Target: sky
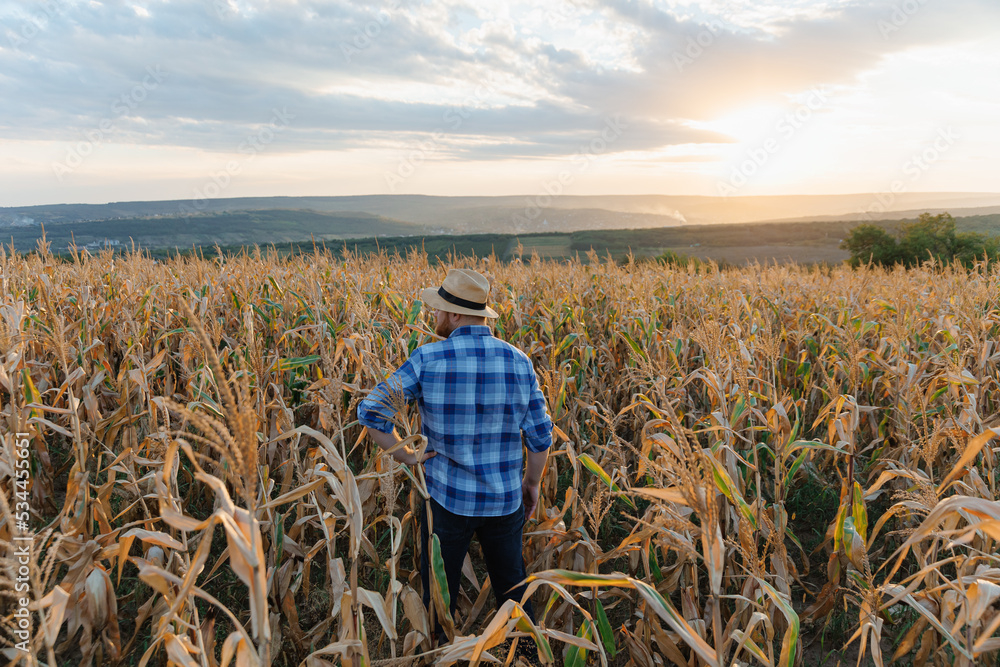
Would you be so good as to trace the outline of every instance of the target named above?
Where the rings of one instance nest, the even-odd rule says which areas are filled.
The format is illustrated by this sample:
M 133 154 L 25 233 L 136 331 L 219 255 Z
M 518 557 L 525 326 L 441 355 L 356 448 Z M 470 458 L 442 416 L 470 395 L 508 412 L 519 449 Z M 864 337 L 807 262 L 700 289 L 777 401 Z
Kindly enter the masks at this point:
M 675 194 L 729 196 L 907 191 L 1000 192 L 1000 3 L 995 0 L 770 0 L 617 0 L 328 2 L 317 0 L 154 0 L 146 2 L 79 0 L 0 1 L 0 206 L 282 195 L 420 194 L 437 195 L 576 194 Z

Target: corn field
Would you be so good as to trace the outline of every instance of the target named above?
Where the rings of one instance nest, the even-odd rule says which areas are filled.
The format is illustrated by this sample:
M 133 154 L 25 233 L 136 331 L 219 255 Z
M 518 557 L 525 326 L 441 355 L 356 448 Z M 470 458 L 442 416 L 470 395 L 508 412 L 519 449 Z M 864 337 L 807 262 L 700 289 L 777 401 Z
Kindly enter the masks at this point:
M 1000 516 L 996 436 L 1000 435 L 1000 268 L 924 266 L 918 269 L 767 267 L 725 270 L 605 260 L 558 262 L 456 258 L 448 265 L 475 268 L 491 280 L 496 333 L 532 358 L 556 428 L 535 516 L 524 529 L 534 623 L 513 600 L 497 611 L 474 544 L 458 592 L 434 575 L 433 608 L 450 640 L 436 647 L 421 597 L 417 519 L 425 502 L 421 474 L 380 453 L 356 421 L 356 404 L 419 345 L 434 340 L 433 318 L 413 299 L 422 287 L 440 284 L 447 270 L 421 254 L 363 257 L 324 249 L 291 258 L 256 251 L 212 260 L 188 256 L 157 262 L 138 252 L 54 258 L 44 244 L 27 256 L 0 248 L 0 389 L 4 451 L 0 454 L 3 656 L 19 665 L 374 665 L 500 663 L 711 666 L 832 664 L 997 665 L 1000 652 Z M 11 435 L 28 432 L 31 446 L 30 642 L 15 647 L 15 458 Z M 402 433 L 419 443 L 419 413 L 403 406 L 398 418 Z M 444 613 L 457 595 L 458 614 Z

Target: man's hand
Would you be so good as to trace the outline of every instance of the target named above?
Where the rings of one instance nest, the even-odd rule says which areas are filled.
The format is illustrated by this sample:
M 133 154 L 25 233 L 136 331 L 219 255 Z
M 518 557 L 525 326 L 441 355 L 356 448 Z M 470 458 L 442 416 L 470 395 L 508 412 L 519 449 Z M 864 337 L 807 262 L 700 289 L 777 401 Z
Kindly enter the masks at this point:
M 416 452 L 408 443 L 399 448 L 400 440 L 394 429 L 391 433 L 385 433 L 372 429 L 368 429 L 369 434 L 379 447 L 390 452 L 390 455 L 396 460 L 407 465 L 414 466 L 418 461 Z M 425 450 L 419 461 L 421 463 L 436 455 L 436 452 Z
M 397 450 L 391 454 L 396 460 L 407 465 L 414 466 L 418 461 L 416 451 L 409 446 L 405 446 L 399 450 Z M 418 462 L 422 463 L 428 459 L 436 456 L 437 452 L 425 450 Z
M 548 454 L 548 449 L 541 452 L 533 452 L 526 449 L 526 461 L 525 472 L 522 482 L 522 497 L 526 521 L 533 515 L 538 503 L 541 477 L 544 470 Z
M 522 482 L 522 498 L 526 521 L 530 519 L 537 506 L 539 497 L 540 485 L 537 483 L 531 484 L 526 478 Z

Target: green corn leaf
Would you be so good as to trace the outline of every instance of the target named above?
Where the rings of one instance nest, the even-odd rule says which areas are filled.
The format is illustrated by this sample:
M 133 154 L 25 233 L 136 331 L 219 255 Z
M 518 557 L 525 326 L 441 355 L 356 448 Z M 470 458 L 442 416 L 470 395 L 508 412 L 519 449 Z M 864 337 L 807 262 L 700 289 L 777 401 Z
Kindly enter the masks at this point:
M 848 506 L 845 504 L 840 506 L 836 519 L 836 527 L 834 533 L 834 551 L 836 552 L 840 551 L 844 542 L 844 525 L 847 515 Z
M 267 279 L 270 284 L 275 290 L 278 296 L 283 296 L 284 291 L 278 284 L 275 280 L 273 276 L 269 275 L 268 274 Z
M 315 321 L 315 316 L 313 310 L 310 305 L 306 302 L 304 298 L 294 291 L 289 289 L 287 292 L 293 295 L 299 302 L 305 312 L 307 313 L 310 320 Z
M 632 587 L 632 579 L 626 575 L 618 573 L 614 574 L 591 574 L 560 569 L 553 569 L 534 575 L 529 575 L 528 581 L 539 580 L 556 583 L 562 585 L 570 585 L 591 587 L 600 586 L 613 586 Z
M 713 459 L 713 475 L 716 485 L 729 501 L 736 505 L 741 513 L 751 524 L 754 528 L 758 528 L 755 515 L 752 509 L 744 499 L 737 489 L 731 478 L 727 472 L 717 460 Z
M 422 307 L 422 303 L 418 300 L 414 300 L 414 301 L 406 315 L 406 324 L 413 324 L 416 322 Z
M 579 333 L 571 333 L 562 339 L 553 352 L 554 356 L 557 356 L 564 352 L 579 336 Z
M 747 649 L 764 664 L 771 664 L 769 659 L 762 649 L 755 644 L 752 639 L 747 638 L 744 642 L 744 634 L 742 631 L 733 629 L 733 637 L 738 641 L 743 642 L 743 646 Z
M 790 603 L 783 598 L 770 584 L 757 577 L 758 583 L 781 610 L 788 622 L 788 626 L 783 639 L 781 652 L 778 664 L 784 667 L 791 667 L 795 665 L 798 649 L 800 629 L 800 620 Z
M 734 406 L 729 420 L 731 424 L 736 424 L 748 407 L 744 396 L 741 394 L 738 398 Z
M 811 449 L 832 451 L 838 453 L 845 453 L 845 451 L 841 448 L 833 446 L 817 441 L 807 441 L 800 440 L 791 442 L 785 450 L 785 455 L 787 456 L 799 449 Z
M 660 583 L 663 579 L 662 571 L 659 565 L 655 549 L 651 545 L 649 549 L 648 559 L 651 573 L 655 583 Z
M 251 307 L 258 316 L 269 326 L 272 320 L 272 319 L 269 313 L 265 313 L 262 309 L 255 304 L 251 304 Z M 190 330 L 193 331 L 193 329 Z
M 539 623 L 543 623 L 554 606 L 561 598 L 557 591 L 553 591 L 548 600 L 541 616 L 536 619 Z
M 359 638 L 363 647 L 359 656 L 360 667 L 370 667 L 370 658 L 367 647 L 368 647 L 365 624 L 360 622 L 359 631 Z
M 289 358 L 280 358 L 277 363 L 277 369 L 279 372 L 301 368 L 311 365 L 317 362 L 321 359 L 321 355 L 309 355 L 309 356 Z
M 22 382 L 25 401 L 29 404 L 42 404 L 42 399 L 40 394 L 32 381 L 31 376 L 27 368 L 22 368 Z M 41 416 L 41 412 L 33 407 L 30 412 L 32 417 Z
M 603 605 L 600 600 L 595 598 L 595 608 L 598 630 L 600 635 L 606 652 L 610 658 L 614 659 L 617 653 L 617 648 L 615 644 L 613 631 Z
M 540 657 L 543 664 L 552 664 L 554 661 L 554 654 L 546 636 L 542 632 L 536 625 L 532 623 L 528 617 L 523 614 L 517 619 L 516 628 L 531 635 L 534 641 Z
M 450 596 L 446 572 L 441 553 L 440 540 L 438 535 L 434 534 L 431 541 L 431 548 L 430 559 L 432 580 L 432 598 L 437 611 L 439 620 L 449 637 L 454 637 L 454 622 L 450 613 Z
M 552 412 L 552 418 L 554 422 L 562 416 L 564 403 L 567 397 L 566 384 L 567 384 L 565 380 L 563 380 L 560 387 Z
M 857 528 L 854 517 L 848 517 L 844 519 L 843 530 L 843 545 L 845 554 L 857 570 L 862 571 L 865 569 L 865 559 L 866 553 L 865 543 L 860 534 Z
M 567 667 L 585 667 L 587 661 L 586 658 L 587 650 L 581 647 L 575 646 L 570 646 L 563 664 Z M 595 638 L 592 626 L 592 620 L 584 619 L 577 633 L 577 637 L 591 641 Z
M 853 562 L 856 556 L 854 551 L 855 537 L 857 532 L 855 526 L 853 517 L 849 516 L 845 516 L 843 520 L 839 525 L 839 529 L 841 534 L 841 542 L 845 555 Z
M 649 361 L 648 355 L 643 351 L 631 336 L 623 330 L 619 330 L 618 333 L 627 343 L 636 355 L 640 357 L 647 362 Z
M 928 402 L 932 402 L 936 400 L 942 396 L 949 389 L 949 385 L 945 385 L 934 392 Z
M 641 580 L 631 579 L 630 581 L 646 601 L 650 608 L 654 610 L 681 638 L 690 647 L 703 659 L 710 664 L 717 664 L 717 655 L 714 649 L 703 639 L 696 632 L 668 601 L 659 594 L 656 589 Z
M 810 450 L 806 449 L 799 454 L 799 455 L 786 472 L 784 480 L 784 487 L 788 489 L 795 474 L 802 465 L 807 457 Z
M 617 484 L 613 483 L 610 476 L 588 454 L 580 454 L 577 458 L 586 468 L 605 482 L 613 492 L 621 493 L 621 489 Z M 634 510 L 637 508 L 634 503 L 628 496 L 622 495 L 620 498 Z
M 849 570 L 847 574 L 861 589 L 871 590 L 871 587 L 865 578 L 861 574 L 861 573 L 855 570 Z
M 801 420 L 797 417 L 793 426 L 789 437 L 789 441 L 792 442 L 796 441 L 801 427 Z
M 799 539 L 795 536 L 790 527 L 786 526 L 785 531 L 785 536 L 789 539 L 804 553 L 805 551 Z
M 770 456 L 772 460 L 775 459 L 775 453 L 765 442 L 757 443 L 754 449 L 756 455 L 761 449 Z M 754 463 L 757 464 L 757 460 L 755 457 Z M 787 456 L 788 451 L 786 448 L 785 452 Z
M 613 574 L 590 574 L 565 570 L 548 570 L 528 576 L 528 581 L 544 581 L 553 585 L 596 586 L 620 586 L 624 588 L 633 588 L 638 591 L 651 609 L 670 626 L 691 649 L 703 660 L 711 665 L 717 664 L 718 660 L 715 651 L 678 612 L 670 602 L 657 592 L 657 590 L 645 582 L 619 573 Z
M 854 525 L 856 530 L 861 537 L 862 541 L 867 542 L 867 531 L 868 523 L 866 507 L 862 490 L 858 482 L 855 480 L 854 487 L 852 513 L 854 520 Z

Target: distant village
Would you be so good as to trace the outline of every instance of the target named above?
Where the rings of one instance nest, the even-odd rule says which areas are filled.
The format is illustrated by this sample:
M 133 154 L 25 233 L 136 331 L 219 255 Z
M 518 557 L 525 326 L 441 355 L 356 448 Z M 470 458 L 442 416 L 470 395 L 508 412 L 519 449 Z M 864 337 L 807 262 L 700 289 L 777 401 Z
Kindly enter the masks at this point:
M 8 214 L 0 214 L 0 229 L 5 228 L 24 228 L 38 226 L 40 223 L 33 218 L 14 213 Z M 92 250 L 121 247 L 121 242 L 117 239 L 111 239 L 105 238 L 87 243 L 84 248 Z
M 84 247 L 87 249 L 98 249 L 112 247 L 117 247 L 121 245 L 120 241 L 116 239 L 103 239 L 87 243 Z

